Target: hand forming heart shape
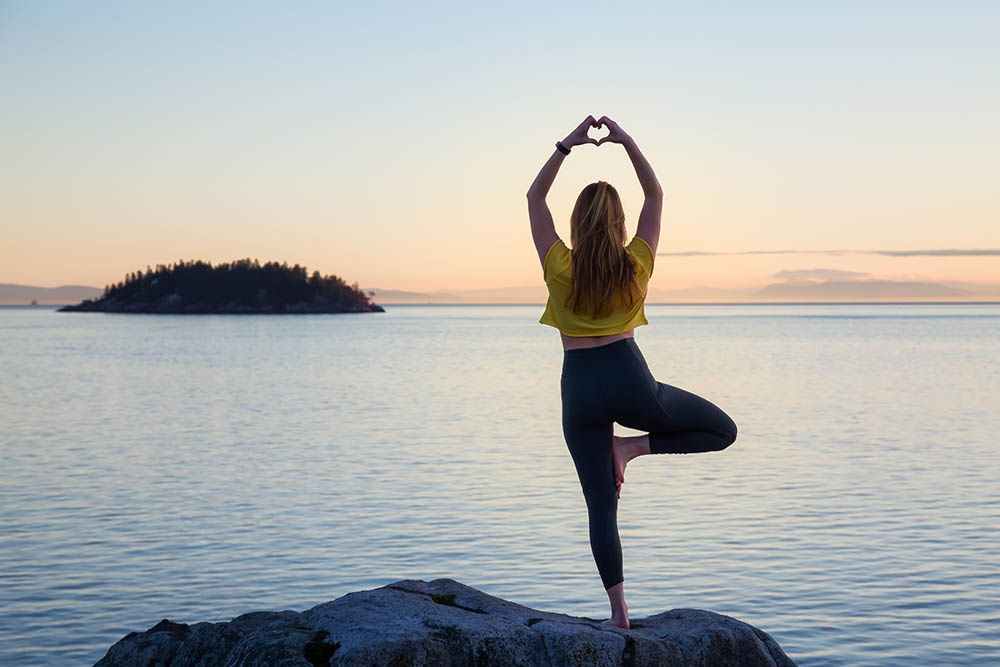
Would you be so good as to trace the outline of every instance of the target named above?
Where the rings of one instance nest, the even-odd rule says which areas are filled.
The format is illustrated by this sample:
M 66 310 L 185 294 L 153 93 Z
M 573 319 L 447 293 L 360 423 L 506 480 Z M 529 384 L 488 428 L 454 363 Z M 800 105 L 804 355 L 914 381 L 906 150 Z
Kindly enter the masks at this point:
M 596 145 L 600 145 L 601 142 L 609 136 L 611 132 L 610 128 L 606 126 L 600 122 L 596 122 L 596 124 L 592 126 L 599 129 L 603 127 L 606 131 L 605 135 L 595 136 L 590 134 L 590 128 L 588 128 L 587 137 L 589 139 L 594 139 L 598 140 Z
M 595 120 L 593 116 L 588 116 L 563 142 L 564 146 L 569 147 L 589 143 L 598 146 L 607 141 L 618 143 L 623 143 L 629 139 L 628 135 L 619 127 L 617 123 L 606 116 L 602 116 L 599 120 Z M 608 130 L 607 134 L 597 137 L 590 136 L 589 132 L 590 128 L 604 128 L 605 126 Z

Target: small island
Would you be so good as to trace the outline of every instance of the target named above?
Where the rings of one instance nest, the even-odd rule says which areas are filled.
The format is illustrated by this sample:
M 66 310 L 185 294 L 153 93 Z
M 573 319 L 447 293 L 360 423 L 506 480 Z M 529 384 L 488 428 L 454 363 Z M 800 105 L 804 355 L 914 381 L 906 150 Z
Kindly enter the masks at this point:
M 310 277 L 305 267 L 274 262 L 263 264 L 248 258 L 214 266 L 201 260 L 181 261 L 169 266 L 163 265 L 132 273 L 116 284 L 106 286 L 102 296 L 59 308 L 57 312 L 98 312 L 176 314 L 295 314 L 384 312 L 383 308 L 374 303 L 356 284 L 350 285 L 335 275 L 322 276 L 315 270 Z

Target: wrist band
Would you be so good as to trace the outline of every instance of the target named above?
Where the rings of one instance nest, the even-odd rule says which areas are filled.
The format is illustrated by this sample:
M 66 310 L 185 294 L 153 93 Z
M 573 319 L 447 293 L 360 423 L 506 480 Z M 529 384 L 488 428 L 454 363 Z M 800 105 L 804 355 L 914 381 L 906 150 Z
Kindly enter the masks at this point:
M 557 149 L 566 155 L 570 154 L 570 149 L 564 146 L 561 141 L 557 141 L 555 145 Z

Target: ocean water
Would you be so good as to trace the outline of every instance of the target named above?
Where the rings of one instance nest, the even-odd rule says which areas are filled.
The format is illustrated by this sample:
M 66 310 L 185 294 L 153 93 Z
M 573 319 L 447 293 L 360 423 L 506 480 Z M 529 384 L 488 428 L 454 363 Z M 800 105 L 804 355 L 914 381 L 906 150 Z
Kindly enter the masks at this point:
M 302 610 L 348 593 L 408 578 L 453 578 L 486 592 L 543 610 L 606 618 L 609 609 L 588 544 L 586 507 L 561 431 L 559 385 L 562 354 L 557 331 L 537 323 L 542 306 L 389 306 L 380 314 L 275 316 L 175 316 L 56 313 L 53 308 L 0 307 L 0 665 L 93 664 L 126 632 L 146 630 L 164 617 L 176 622 L 223 621 L 252 610 Z M 739 426 L 739 439 L 723 453 L 647 456 L 629 464 L 619 510 L 627 598 L 633 619 L 685 606 L 736 616 L 769 632 L 800 665 L 1000 665 L 1000 304 L 831 304 L 827 305 L 651 305 L 635 337 L 657 379 L 704 396 L 727 411 Z

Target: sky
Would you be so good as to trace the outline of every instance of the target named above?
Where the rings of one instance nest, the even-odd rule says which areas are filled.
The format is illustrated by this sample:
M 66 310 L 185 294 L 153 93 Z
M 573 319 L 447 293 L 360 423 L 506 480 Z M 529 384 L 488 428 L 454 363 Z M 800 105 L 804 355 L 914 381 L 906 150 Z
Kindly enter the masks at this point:
M 589 115 L 610 117 L 635 139 L 664 189 L 662 231 L 650 290 L 733 289 L 779 283 L 861 279 L 995 285 L 1000 296 L 1000 54 L 999 3 L 614 3 L 494 3 L 0 2 L 0 284 L 104 286 L 144 267 L 197 258 L 215 263 L 247 257 L 302 265 L 368 288 L 424 292 L 541 286 L 541 267 L 530 236 L 525 193 L 559 141 Z M 569 216 L 579 190 L 598 179 L 613 183 L 623 198 L 630 237 L 642 204 L 642 191 L 624 148 L 610 142 L 576 147 L 564 161 L 547 199 L 560 236 L 569 241 Z

